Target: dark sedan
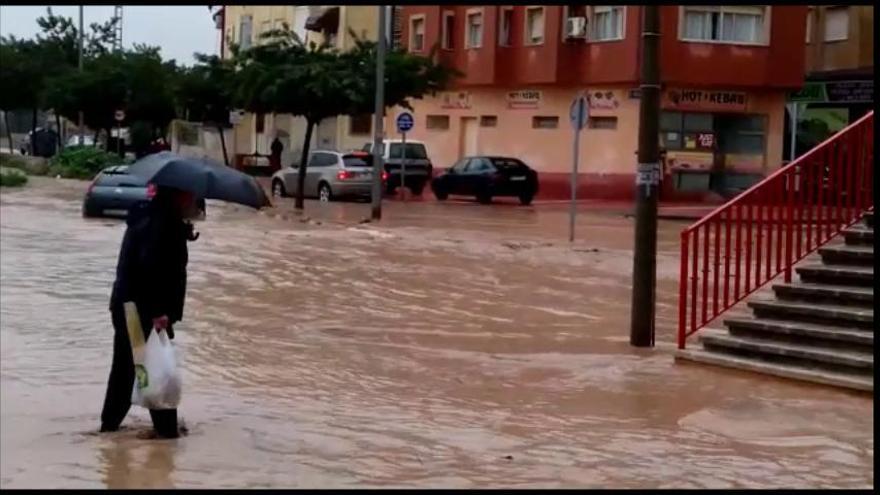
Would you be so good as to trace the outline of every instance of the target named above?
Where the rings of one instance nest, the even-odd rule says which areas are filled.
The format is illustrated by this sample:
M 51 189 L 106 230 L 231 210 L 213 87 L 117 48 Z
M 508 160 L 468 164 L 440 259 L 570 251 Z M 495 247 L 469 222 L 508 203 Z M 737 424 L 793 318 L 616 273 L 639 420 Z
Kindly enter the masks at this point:
M 85 195 L 83 205 L 83 215 L 87 217 L 99 217 L 103 216 L 116 217 L 125 217 L 130 207 L 140 202 L 148 202 L 156 190 L 139 177 L 128 174 L 128 165 L 107 167 L 97 175 L 89 187 Z
M 491 156 L 477 156 L 463 158 L 447 171 L 432 180 L 432 189 L 438 200 L 445 200 L 451 195 L 471 195 L 476 197 L 479 202 L 486 204 L 491 203 L 493 197 L 517 197 L 523 205 L 529 205 L 538 191 L 538 182 L 537 173 L 520 160 L 514 158 Z

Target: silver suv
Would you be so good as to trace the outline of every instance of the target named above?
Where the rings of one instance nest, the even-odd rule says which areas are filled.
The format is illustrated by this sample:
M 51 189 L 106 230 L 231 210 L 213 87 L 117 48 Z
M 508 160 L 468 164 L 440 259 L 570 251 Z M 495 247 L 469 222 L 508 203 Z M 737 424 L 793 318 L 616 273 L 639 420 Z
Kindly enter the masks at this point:
M 368 153 L 362 152 L 343 153 L 335 151 L 317 150 L 309 154 L 304 187 L 304 197 L 315 198 L 325 202 L 344 197 L 370 197 L 373 177 L 372 158 Z M 272 195 L 281 197 L 295 196 L 298 187 L 298 167 L 284 167 L 272 176 Z M 383 180 L 387 177 L 383 173 Z

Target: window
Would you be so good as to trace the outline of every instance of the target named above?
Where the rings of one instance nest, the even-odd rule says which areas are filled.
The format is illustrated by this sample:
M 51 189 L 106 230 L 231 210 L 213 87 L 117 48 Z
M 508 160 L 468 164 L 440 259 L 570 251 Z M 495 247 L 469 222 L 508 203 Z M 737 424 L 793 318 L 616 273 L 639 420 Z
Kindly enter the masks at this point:
M 527 45 L 539 45 L 544 43 L 544 7 L 526 7 L 526 14 L 525 39 Z
M 416 16 L 410 18 L 410 39 L 409 41 L 410 51 L 419 52 L 424 50 L 425 26 L 425 21 L 424 16 L 414 17 Z
M 532 119 L 532 127 L 536 129 L 554 129 L 558 127 L 559 118 L 555 116 L 534 116 Z
M 476 173 L 489 172 L 494 170 L 494 168 L 486 159 L 480 158 L 471 158 L 466 169 L 466 173 Z
M 827 7 L 825 10 L 824 35 L 824 41 L 840 41 L 848 39 L 849 12 L 847 6 L 836 6 L 834 7 Z
M 763 155 L 765 146 L 765 117 L 758 115 L 739 115 L 719 117 L 720 134 L 719 139 L 719 149 L 722 153 Z
M 453 50 L 454 48 L 454 31 L 455 17 L 453 12 L 444 12 L 443 17 L 442 49 Z
M 597 6 L 593 8 L 593 12 L 591 40 L 595 41 L 618 40 L 623 39 L 624 19 L 624 6 Z
M 480 116 L 480 127 L 497 127 L 497 120 L 498 120 L 497 116 Z
M 809 8 L 806 18 L 806 43 L 811 43 L 812 37 L 812 26 L 814 22 L 814 8 Z
M 483 26 L 483 16 L 482 12 L 472 12 L 467 14 L 466 48 L 478 48 L 482 46 Z
M 336 155 L 325 153 L 318 152 L 313 154 L 312 154 L 310 159 L 307 165 L 308 168 L 315 167 L 325 167 L 334 165 L 337 161 Z
M 448 115 L 426 115 L 426 128 L 434 130 L 448 130 L 450 125 L 450 119 Z
M 420 143 L 410 143 L 406 143 L 405 149 L 407 159 L 427 159 L 427 152 L 425 146 Z M 389 158 L 392 159 L 398 159 L 403 158 L 404 147 L 403 143 L 390 143 Z
M 500 17 L 499 36 L 498 44 L 501 46 L 511 46 L 511 27 L 513 23 L 513 8 L 507 7 L 506 8 L 502 8 Z
M 471 160 L 467 159 L 463 159 L 461 160 L 460 160 L 451 167 L 450 171 L 456 173 L 462 173 L 465 169 L 467 165 L 467 163 Z
M 252 16 L 247 15 L 241 17 L 240 24 L 240 39 L 239 43 L 241 49 L 247 49 L 251 47 L 252 43 Z
M 259 134 L 265 132 L 265 113 L 257 113 L 254 120 L 255 122 L 255 132 Z
M 350 126 L 349 133 L 352 135 L 367 135 L 371 133 L 372 127 L 372 114 L 364 114 L 350 117 Z
M 589 128 L 594 129 L 607 129 L 612 130 L 617 128 L 617 124 L 618 120 L 617 117 L 610 117 L 605 116 L 601 117 L 589 117 L 588 122 Z
M 662 112 L 660 121 L 661 145 L 668 150 L 712 150 L 708 143 L 714 143 L 714 119 L 713 114 L 705 113 Z
M 766 20 L 767 8 L 762 6 L 685 6 L 681 28 L 681 38 L 688 41 L 712 41 L 738 43 L 749 43 L 753 44 L 766 43 Z

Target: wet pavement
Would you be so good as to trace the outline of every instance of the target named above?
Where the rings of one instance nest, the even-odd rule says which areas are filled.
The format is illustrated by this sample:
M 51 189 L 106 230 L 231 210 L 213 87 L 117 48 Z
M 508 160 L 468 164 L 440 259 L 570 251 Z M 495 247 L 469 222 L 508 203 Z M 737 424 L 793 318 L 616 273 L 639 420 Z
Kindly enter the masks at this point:
M 208 219 L 198 224 L 202 237 L 190 246 L 190 281 L 185 320 L 176 331 L 184 372 L 183 417 L 191 434 L 178 440 L 140 440 L 136 436 L 151 427 L 146 412 L 133 407 L 124 432 L 96 435 L 113 337 L 107 305 L 123 225 L 115 220 L 82 220 L 79 208 L 84 183 L 35 178 L 27 188 L 0 194 L 0 487 L 17 487 L 523 487 L 873 487 L 873 403 L 869 397 L 751 374 L 672 362 L 679 222 L 661 222 L 658 280 L 658 347 L 639 351 L 628 346 L 632 219 L 582 212 L 576 244 L 568 246 L 566 208 L 417 201 L 388 203 L 381 224 L 358 224 L 369 212 L 369 204 L 307 204 L 307 218 L 294 215 L 289 201 L 264 214 L 209 202 Z

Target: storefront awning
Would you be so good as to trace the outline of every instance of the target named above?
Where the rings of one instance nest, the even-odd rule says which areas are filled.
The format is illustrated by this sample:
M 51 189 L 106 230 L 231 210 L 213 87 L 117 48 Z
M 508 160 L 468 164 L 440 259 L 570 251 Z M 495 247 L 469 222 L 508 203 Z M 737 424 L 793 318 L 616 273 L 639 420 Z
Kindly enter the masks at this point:
M 338 31 L 339 15 L 339 7 L 327 7 L 317 14 L 308 17 L 305 24 L 305 29 L 316 32 L 327 32 L 334 33 Z

